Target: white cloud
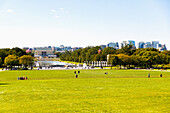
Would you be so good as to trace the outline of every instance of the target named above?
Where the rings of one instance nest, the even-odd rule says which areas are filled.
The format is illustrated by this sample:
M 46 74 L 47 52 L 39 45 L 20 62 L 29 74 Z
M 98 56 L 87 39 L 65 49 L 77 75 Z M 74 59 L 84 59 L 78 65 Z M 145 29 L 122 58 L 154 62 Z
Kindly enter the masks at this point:
M 15 12 L 11 9 L 6 10 L 7 13 L 11 13 Z
M 64 8 L 60 8 L 57 10 L 53 9 L 49 10 L 53 13 L 53 15 L 56 19 L 61 18 L 59 17 L 63 15 L 62 14 L 66 13 L 65 12 Z M 57 15 L 61 15 L 59 16 L 55 16 Z
M 56 16 L 54 17 L 58 19 L 59 17 L 60 16 Z
M 51 13 L 55 13 L 57 11 L 53 9 L 49 11 L 53 12 Z
M 64 10 L 64 8 L 59 8 L 60 10 Z

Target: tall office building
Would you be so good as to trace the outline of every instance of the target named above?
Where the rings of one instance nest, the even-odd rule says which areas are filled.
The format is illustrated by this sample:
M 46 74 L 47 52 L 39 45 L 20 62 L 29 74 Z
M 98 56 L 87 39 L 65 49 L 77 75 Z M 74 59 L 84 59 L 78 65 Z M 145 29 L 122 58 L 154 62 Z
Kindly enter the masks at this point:
M 116 49 L 119 49 L 119 45 L 118 42 L 114 43 L 115 42 L 111 42 L 107 44 L 107 47 L 112 47 Z
M 142 41 L 138 43 L 138 48 L 144 48 L 145 43 Z
M 158 49 L 159 41 L 152 41 L 152 47 L 156 49 Z
M 166 45 L 164 44 L 158 44 L 157 50 L 158 48 L 160 52 L 161 51 L 167 50 Z
M 146 42 L 144 46 L 144 48 L 153 48 L 152 44 L 150 43 L 152 42 Z
M 100 45 L 100 46 L 102 50 L 107 47 L 105 46 L 107 45 Z
M 60 48 L 64 48 L 64 45 L 60 45 Z
M 128 40 L 128 44 L 131 45 L 132 45 L 132 49 L 136 49 L 135 43 L 136 42 L 132 40 Z

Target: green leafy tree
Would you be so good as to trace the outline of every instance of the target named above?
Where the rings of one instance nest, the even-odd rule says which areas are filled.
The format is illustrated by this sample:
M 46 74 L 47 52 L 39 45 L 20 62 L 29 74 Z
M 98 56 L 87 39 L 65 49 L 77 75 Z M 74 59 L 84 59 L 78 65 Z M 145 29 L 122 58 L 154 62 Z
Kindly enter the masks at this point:
M 130 64 L 130 56 L 123 54 L 119 54 L 116 56 L 118 56 L 120 68 L 121 68 L 121 65 L 125 66 L 124 67 L 129 64 Z
M 100 61 L 100 56 L 102 55 L 98 54 L 95 54 L 94 57 L 94 61 Z
M 117 55 L 115 54 L 111 54 L 109 55 L 109 59 L 108 63 L 112 65 L 110 66 L 115 66 L 119 64 L 119 60 Z
M 59 52 L 57 52 L 53 55 L 57 55 L 57 57 L 60 57 L 61 53 Z
M 164 54 L 170 56 L 170 50 L 166 50 L 161 52 Z
M 60 58 L 62 60 L 79 62 L 90 61 L 105 61 L 107 60 L 107 56 L 108 54 L 112 55 L 112 54 L 116 55 L 114 59 L 112 59 L 112 63 L 110 62 L 113 65 L 117 65 L 117 61 L 120 66 L 123 65 L 129 67 L 132 65 L 140 67 L 152 67 L 152 65 L 159 64 L 168 64 L 170 61 L 170 57 L 169 59 L 170 53 L 170 51 L 165 51 L 161 52 L 158 50 L 154 48 L 135 49 L 132 49 L 132 45 L 130 45 L 126 44 L 124 48 L 123 46 L 122 48 L 117 50 L 111 47 L 103 48 L 99 54 L 98 51 L 100 48 L 100 46 L 92 47 L 88 47 L 81 49 L 77 50 L 73 52 L 66 51 L 65 53 L 61 53 Z
M 25 55 L 26 55 L 26 51 L 23 50 L 17 47 L 10 49 L 8 54 L 10 55 L 14 55 L 19 57 Z
M 115 49 L 112 47 L 107 47 L 102 50 L 102 54 L 107 54 L 105 55 L 111 54 L 115 54 L 116 53 L 116 49 Z
M 19 62 L 17 56 L 14 55 L 10 55 L 6 57 L 4 62 L 5 62 L 6 67 L 7 66 L 10 66 L 12 68 L 14 66 L 18 66 L 19 64 Z
M 129 55 L 129 56 L 133 54 L 136 50 L 132 50 L 132 45 L 126 44 L 128 45 L 126 45 L 120 49 L 118 50 L 117 51 L 118 54 L 124 54 Z
M 5 57 L 9 56 L 8 55 L 8 51 L 11 49 L 0 49 L 0 56 L 2 60 L 2 64 L 4 64 L 4 61 Z
M 137 66 L 141 67 L 139 66 L 144 65 L 142 63 L 141 56 L 137 55 L 132 55 L 131 58 L 131 64 L 135 66 L 135 67 Z
M 146 65 L 146 67 L 147 67 L 151 68 L 154 63 L 155 65 L 157 61 L 157 57 L 155 56 L 158 56 L 158 52 L 154 51 L 146 51 L 142 56 L 142 58 L 144 61 Z
M 75 62 L 81 62 L 79 60 L 80 52 L 81 54 L 81 49 L 79 49 L 71 53 L 72 60 Z
M 61 53 L 60 58 L 62 60 L 64 60 L 69 61 L 69 57 L 71 53 L 67 51 L 63 52 L 65 53 Z
M 2 59 L 0 57 L 0 68 L 2 65 Z
M 34 58 L 30 55 L 24 55 L 19 58 L 19 63 L 25 66 L 23 67 L 26 68 L 29 66 L 32 66 L 34 61 Z
M 82 49 L 80 53 L 80 55 L 79 59 L 80 57 L 79 62 L 84 63 L 84 62 L 86 59 L 86 50 L 84 49 Z
M 170 56 L 163 53 L 158 54 L 156 57 L 155 55 L 157 62 L 155 63 L 160 64 L 169 64 L 169 58 Z

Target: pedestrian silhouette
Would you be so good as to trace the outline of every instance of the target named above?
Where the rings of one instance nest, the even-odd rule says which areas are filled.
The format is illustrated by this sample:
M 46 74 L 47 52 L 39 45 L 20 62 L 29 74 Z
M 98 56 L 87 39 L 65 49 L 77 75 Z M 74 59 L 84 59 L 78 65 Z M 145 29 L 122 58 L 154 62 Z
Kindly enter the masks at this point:
M 76 73 L 76 78 L 78 78 L 78 75 Z
M 148 78 L 150 78 L 150 73 L 148 73 Z
M 160 77 L 162 77 L 162 74 L 160 74 Z

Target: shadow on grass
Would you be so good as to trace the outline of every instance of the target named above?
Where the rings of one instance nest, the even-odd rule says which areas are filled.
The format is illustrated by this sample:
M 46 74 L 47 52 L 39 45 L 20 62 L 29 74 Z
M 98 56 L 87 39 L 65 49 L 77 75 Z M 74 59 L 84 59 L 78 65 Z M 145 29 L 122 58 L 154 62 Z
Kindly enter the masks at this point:
M 0 87 L 2 85 L 9 85 L 9 83 L 0 83 Z

